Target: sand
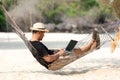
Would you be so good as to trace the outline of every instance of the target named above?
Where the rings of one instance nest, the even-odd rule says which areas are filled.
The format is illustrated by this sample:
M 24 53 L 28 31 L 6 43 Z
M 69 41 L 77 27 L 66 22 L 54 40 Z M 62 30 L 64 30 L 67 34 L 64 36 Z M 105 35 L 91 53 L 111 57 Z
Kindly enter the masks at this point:
M 23 42 L 16 34 L 12 33 L 7 34 L 5 33 L 0 33 L 1 37 L 0 35 L 1 42 L 0 40 L 0 65 L 1 63 L 0 70 L 0 80 L 119 80 L 120 78 L 120 47 L 117 48 L 113 54 L 111 54 L 109 48 L 109 44 L 108 44 L 100 49 L 101 50 L 97 50 L 89 54 L 66 66 L 62 69 L 56 71 L 52 71 L 48 70 L 39 64 L 32 55 Z M 80 39 L 77 37 L 83 37 L 84 35 L 73 34 L 53 33 L 49 33 L 51 34 L 46 34 L 44 40 L 48 46 L 52 47 L 51 48 L 55 47 L 47 43 L 52 43 L 58 41 L 58 42 L 63 41 L 65 42 L 66 41 L 71 39 L 71 37 L 77 40 Z M 27 32 L 26 36 L 27 36 L 29 40 L 31 35 L 32 34 L 28 33 Z M 59 46 L 60 48 L 65 46 L 67 44 L 62 44 L 64 45 Z M 52 38 L 56 37 L 58 38 L 54 39 Z M 62 37 L 67 37 L 67 39 L 66 39 Z M 57 34 L 57 36 L 54 35 Z M 51 37 L 48 36 L 53 36 Z

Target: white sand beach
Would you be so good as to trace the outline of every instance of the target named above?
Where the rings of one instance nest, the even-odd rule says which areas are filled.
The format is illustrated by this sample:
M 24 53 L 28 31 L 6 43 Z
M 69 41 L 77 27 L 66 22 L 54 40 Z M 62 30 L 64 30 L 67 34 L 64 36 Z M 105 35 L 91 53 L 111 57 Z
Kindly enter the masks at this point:
M 100 49 L 93 52 L 85 56 L 66 66 L 62 69 L 56 71 L 52 71 L 48 70 L 39 64 L 32 55 L 23 42 L 15 33 L 0 33 L 0 65 L 1 63 L 0 70 L 0 80 L 120 80 L 120 43 L 119 45 L 116 49 L 114 53 L 110 53 L 110 46 L 108 41 L 103 47 L 100 48 Z M 84 38 L 88 34 L 78 34 L 60 33 L 47 33 L 46 35 L 45 33 L 44 43 L 50 48 L 63 48 L 66 46 L 70 39 L 74 39 L 79 41 L 79 40 Z M 30 33 L 26 33 L 26 36 L 29 40 L 31 35 Z

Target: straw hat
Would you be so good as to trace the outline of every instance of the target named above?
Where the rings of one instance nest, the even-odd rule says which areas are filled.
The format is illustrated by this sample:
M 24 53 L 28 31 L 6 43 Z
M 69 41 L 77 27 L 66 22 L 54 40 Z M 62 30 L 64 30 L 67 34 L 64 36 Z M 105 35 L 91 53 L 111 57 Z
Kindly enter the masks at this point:
M 37 31 L 41 31 L 48 32 L 50 31 L 46 29 L 44 24 L 39 22 L 37 23 L 36 23 L 32 26 L 34 27 L 29 28 L 33 31 L 34 30 Z

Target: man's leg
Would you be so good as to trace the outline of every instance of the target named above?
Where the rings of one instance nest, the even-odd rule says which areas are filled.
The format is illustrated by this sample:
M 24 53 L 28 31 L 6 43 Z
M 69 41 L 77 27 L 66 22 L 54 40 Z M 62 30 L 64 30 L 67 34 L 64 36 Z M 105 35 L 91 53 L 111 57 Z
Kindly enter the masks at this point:
M 95 49 L 96 47 L 96 41 L 95 43 L 94 39 L 91 39 L 89 43 L 86 45 L 79 48 L 77 48 L 73 49 L 73 52 L 78 55 L 81 54 L 83 54 L 88 51 L 92 49 Z
M 91 50 L 96 49 L 94 48 L 99 49 L 100 47 L 100 39 L 98 31 L 95 29 L 94 29 L 93 33 L 92 38 L 88 44 L 79 48 L 80 49 L 74 49 L 73 51 L 74 53 L 80 55 L 78 54 L 83 54 L 88 51 Z

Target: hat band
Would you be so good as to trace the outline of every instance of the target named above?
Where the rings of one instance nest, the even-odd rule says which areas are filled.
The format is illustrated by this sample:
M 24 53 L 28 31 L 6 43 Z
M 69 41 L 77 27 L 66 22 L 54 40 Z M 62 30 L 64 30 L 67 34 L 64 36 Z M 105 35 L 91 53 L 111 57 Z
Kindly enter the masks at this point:
M 45 28 L 36 28 L 36 30 L 41 31 L 50 32 Z M 34 30 L 35 30 L 35 29 L 34 28 Z
M 39 29 L 47 29 L 45 28 L 36 28 Z

